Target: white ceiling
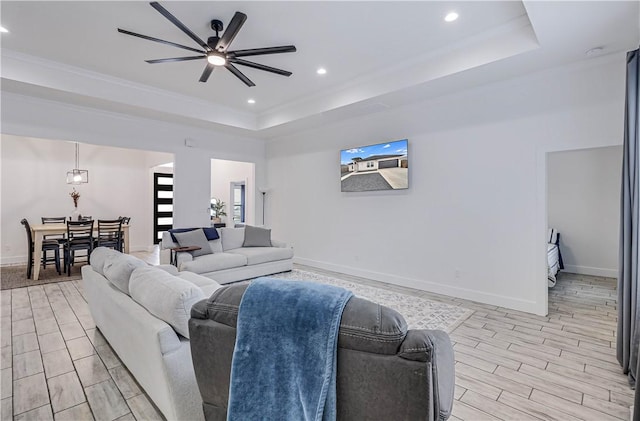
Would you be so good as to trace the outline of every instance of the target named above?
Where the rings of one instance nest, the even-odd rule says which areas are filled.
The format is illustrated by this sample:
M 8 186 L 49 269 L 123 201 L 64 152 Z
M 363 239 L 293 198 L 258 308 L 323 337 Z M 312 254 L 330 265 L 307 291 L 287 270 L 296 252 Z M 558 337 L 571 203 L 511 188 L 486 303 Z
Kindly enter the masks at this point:
M 249 88 L 225 69 L 217 68 L 206 83 L 198 82 L 205 60 L 150 65 L 144 59 L 189 56 L 190 52 L 118 33 L 116 27 L 194 47 L 198 46 L 146 2 L 57 1 L 1 1 L 0 21 L 11 33 L 2 34 L 2 90 L 182 122 L 238 128 L 253 135 L 270 135 L 311 124 L 319 114 L 325 121 L 378 110 L 435 95 L 589 58 L 584 51 L 602 45 L 604 55 L 639 47 L 639 2 L 528 2 L 512 1 L 440 2 L 418 1 L 340 2 L 336 1 L 314 2 L 218 2 L 162 1 L 162 5 L 203 39 L 214 34 L 209 27 L 210 19 L 221 19 L 226 25 L 237 10 L 249 16 L 229 50 L 295 44 L 298 52 L 247 58 L 253 61 L 294 72 L 289 78 L 245 67 L 238 66 L 257 86 Z M 461 15 L 457 21 L 445 24 L 443 17 L 453 9 Z M 316 75 L 316 68 L 323 66 L 329 71 L 325 76 Z M 256 104 L 247 104 L 247 98 L 255 98 Z

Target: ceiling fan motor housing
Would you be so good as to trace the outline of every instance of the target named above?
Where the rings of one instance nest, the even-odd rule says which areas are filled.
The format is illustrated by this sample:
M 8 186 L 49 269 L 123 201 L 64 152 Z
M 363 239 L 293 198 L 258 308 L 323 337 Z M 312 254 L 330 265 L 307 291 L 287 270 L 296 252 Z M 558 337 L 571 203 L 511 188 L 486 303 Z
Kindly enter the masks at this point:
M 207 44 L 213 49 L 215 49 L 219 40 L 219 37 L 217 36 L 212 36 L 207 39 Z
M 217 32 L 221 32 L 223 29 L 223 25 L 222 21 L 215 19 L 211 21 L 211 29 Z

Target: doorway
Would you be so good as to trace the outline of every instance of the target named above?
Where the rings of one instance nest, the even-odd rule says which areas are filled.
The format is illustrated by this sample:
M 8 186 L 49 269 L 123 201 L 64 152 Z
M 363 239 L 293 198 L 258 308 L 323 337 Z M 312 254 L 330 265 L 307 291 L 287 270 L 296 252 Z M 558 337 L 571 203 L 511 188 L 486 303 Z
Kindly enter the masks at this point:
M 222 217 L 222 223 L 229 227 L 235 226 L 238 224 L 255 224 L 256 204 L 257 202 L 255 198 L 256 191 L 255 186 L 255 164 L 250 162 L 233 161 L 227 160 L 211 159 L 211 198 L 221 200 L 224 204 L 224 213 Z
M 230 196 L 232 200 L 232 217 L 235 224 L 244 224 L 246 221 L 246 214 L 245 210 L 246 206 L 246 196 L 245 181 L 240 181 L 238 182 L 231 182 L 231 192 Z
M 154 216 L 153 243 L 157 244 L 161 241 L 163 232 L 173 228 L 173 174 L 159 173 L 154 173 Z
M 590 281 L 593 279 L 616 278 L 618 270 L 619 215 L 620 203 L 620 185 L 622 158 L 622 146 L 601 147 L 551 152 L 546 153 L 546 210 L 547 228 L 556 230 L 559 235 L 559 247 L 564 266 L 557 276 L 558 282 L 566 282 L 560 286 L 584 282 L 581 277 Z M 547 290 L 549 299 L 555 295 L 554 286 Z M 585 292 L 578 288 L 576 292 L 576 300 Z M 551 250 L 550 246 L 546 244 L 547 250 Z

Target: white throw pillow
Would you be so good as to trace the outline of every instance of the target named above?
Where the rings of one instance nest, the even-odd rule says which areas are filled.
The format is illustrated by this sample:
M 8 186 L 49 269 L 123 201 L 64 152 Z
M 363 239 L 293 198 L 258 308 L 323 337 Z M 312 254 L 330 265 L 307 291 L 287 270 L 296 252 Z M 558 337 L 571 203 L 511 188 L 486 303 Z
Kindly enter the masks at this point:
M 172 326 L 176 332 L 189 339 L 188 323 L 192 305 L 206 297 L 201 289 L 192 283 L 174 276 L 162 270 L 151 267 L 142 267 L 134 270 L 129 283 L 130 295 L 136 302 L 145 308 L 152 314 Z

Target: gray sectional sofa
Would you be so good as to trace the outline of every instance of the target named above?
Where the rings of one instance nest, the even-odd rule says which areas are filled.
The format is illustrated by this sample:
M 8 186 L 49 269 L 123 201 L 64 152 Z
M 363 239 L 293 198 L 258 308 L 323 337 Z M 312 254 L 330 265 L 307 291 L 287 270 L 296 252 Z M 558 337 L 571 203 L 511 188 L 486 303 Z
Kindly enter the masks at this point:
M 178 272 L 174 265 L 151 266 L 136 257 L 99 246 L 91 253 L 91 264 L 82 267 L 82 281 L 91 314 L 98 328 L 121 360 L 167 420 L 183 420 L 204 421 L 202 403 L 196 382 L 189 344 L 188 322 L 192 304 L 209 296 L 221 285 L 210 279 L 190 272 Z
M 246 246 L 245 229 L 256 229 L 256 227 L 228 228 L 218 228 L 219 238 L 208 241 L 208 247 L 212 248 L 210 254 L 195 256 L 188 252 L 178 252 L 176 265 L 179 271 L 189 271 L 212 279 L 221 284 L 262 276 L 293 270 L 293 249 L 287 244 L 270 239 L 271 247 Z M 169 264 L 171 260 L 171 249 L 183 245 L 174 240 L 170 232 L 163 232 L 160 255 L 160 263 Z

